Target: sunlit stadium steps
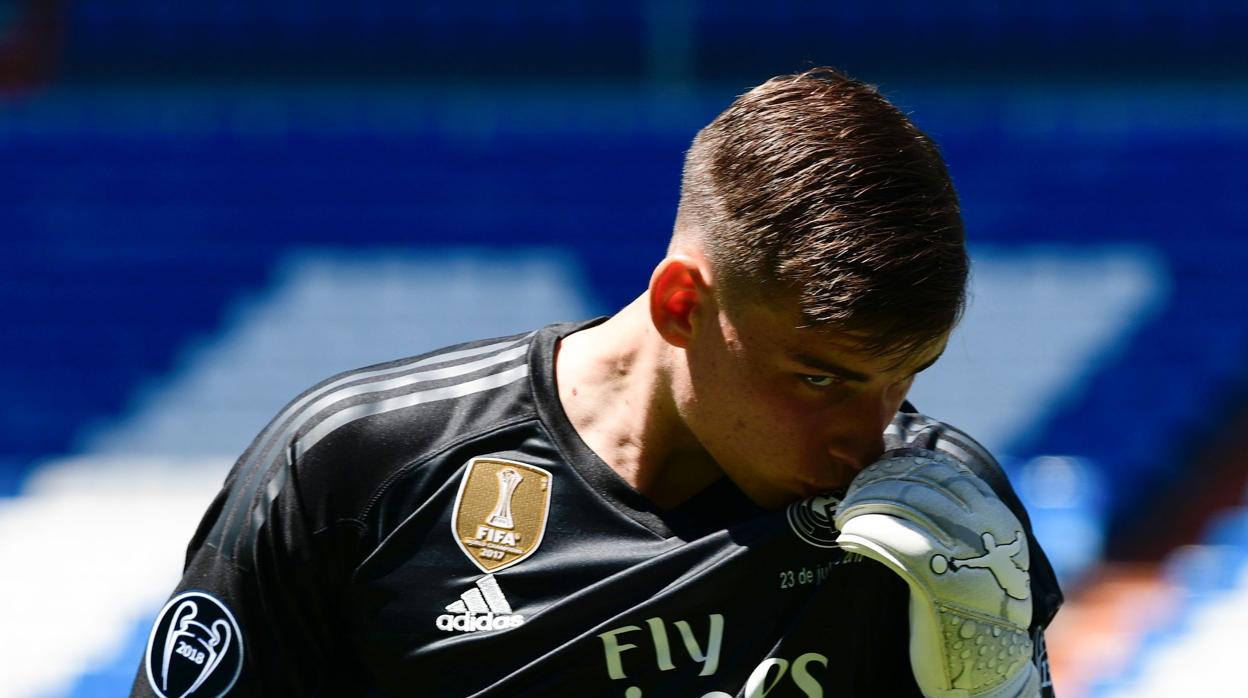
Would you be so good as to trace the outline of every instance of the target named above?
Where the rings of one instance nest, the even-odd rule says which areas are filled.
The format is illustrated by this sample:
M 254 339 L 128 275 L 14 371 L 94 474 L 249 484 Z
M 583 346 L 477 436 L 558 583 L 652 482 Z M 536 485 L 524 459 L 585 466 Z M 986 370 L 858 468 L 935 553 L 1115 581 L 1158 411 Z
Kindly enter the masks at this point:
M 1104 677 L 1094 685 L 1093 698 L 1168 698 L 1179 695 L 1196 695 L 1213 698 L 1237 698 L 1244 695 L 1242 668 L 1244 657 L 1242 631 L 1248 622 L 1248 509 L 1238 509 L 1221 517 L 1204 543 L 1179 550 L 1166 561 L 1164 576 L 1176 590 L 1176 607 L 1169 621 L 1146 635 L 1133 659 L 1120 674 Z M 1142 606 L 1136 611 L 1145 618 L 1161 611 L 1156 606 Z
M 101 424 L 83 439 L 85 449 L 120 454 L 238 454 L 285 402 L 329 376 L 355 368 L 412 355 L 464 341 L 531 330 L 552 321 L 586 319 L 603 312 L 575 258 L 541 249 L 501 252 L 452 248 L 420 251 L 364 251 L 347 249 L 295 252 L 283 257 L 270 289 L 235 305 L 220 333 L 183 348 L 174 371 L 163 382 L 137 396 L 133 412 Z
M 1101 688 L 1107 677 L 1119 676 L 1131 666 L 1149 634 L 1172 621 L 1179 608 L 1179 589 L 1159 573 L 1159 565 L 1148 563 L 1113 563 L 1100 566 L 1084 575 L 1077 587 L 1066 589 L 1068 595 L 1065 604 L 1047 633 L 1047 646 L 1057 693 L 1064 698 L 1089 698 Z
M 111 660 L 131 631 L 135 617 L 148 615 L 154 599 L 162 598 L 176 582 L 186 542 L 217 487 L 229 460 L 173 458 L 79 458 L 45 462 L 25 484 L 21 498 L 0 498 L 0 560 L 20 560 L 22 564 L 0 566 L 0 654 L 0 693 L 9 698 L 38 698 L 63 695 L 84 668 Z M 127 681 L 113 684 L 112 695 L 123 695 Z M 136 656 L 125 661 L 137 668 Z

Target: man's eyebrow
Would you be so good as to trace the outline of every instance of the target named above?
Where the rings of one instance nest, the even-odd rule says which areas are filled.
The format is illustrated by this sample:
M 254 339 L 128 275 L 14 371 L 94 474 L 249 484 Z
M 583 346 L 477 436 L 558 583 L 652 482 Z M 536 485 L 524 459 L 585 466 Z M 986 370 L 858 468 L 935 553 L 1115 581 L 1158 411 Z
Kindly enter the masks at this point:
M 808 367 L 827 374 L 836 375 L 848 380 L 858 382 L 870 382 L 870 376 L 835 363 L 814 356 L 798 350 L 793 355 L 794 359 Z M 943 350 L 914 370 L 910 375 L 918 374 L 935 364 L 943 354 Z
M 865 374 L 799 351 L 793 354 L 794 359 L 812 369 L 825 373 L 835 375 L 848 380 L 858 382 L 869 382 L 870 377 Z

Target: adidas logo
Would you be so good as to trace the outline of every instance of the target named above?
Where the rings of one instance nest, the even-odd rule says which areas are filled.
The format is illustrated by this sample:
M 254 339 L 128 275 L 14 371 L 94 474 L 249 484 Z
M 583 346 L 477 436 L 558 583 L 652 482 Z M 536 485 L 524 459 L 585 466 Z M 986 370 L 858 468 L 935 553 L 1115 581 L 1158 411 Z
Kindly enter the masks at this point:
M 448 613 L 437 616 L 436 625 L 438 629 L 449 632 L 472 632 L 488 630 L 498 630 L 514 628 L 523 624 L 524 620 L 522 615 L 514 614 L 495 578 L 491 573 L 475 581 L 475 586 L 462 594 L 460 599 L 446 606 Z

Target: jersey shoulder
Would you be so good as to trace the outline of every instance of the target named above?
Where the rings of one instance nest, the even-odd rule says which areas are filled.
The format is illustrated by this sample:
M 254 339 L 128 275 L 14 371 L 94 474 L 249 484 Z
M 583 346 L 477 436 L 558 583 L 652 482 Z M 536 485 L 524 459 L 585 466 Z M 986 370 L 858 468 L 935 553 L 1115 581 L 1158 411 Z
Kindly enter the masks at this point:
M 272 516 L 298 516 L 300 525 L 315 531 L 356 520 L 395 473 L 414 466 L 449 443 L 532 418 L 533 410 L 529 381 L 529 354 L 536 332 L 454 345 L 436 351 L 340 373 L 313 386 L 286 405 L 244 452 L 227 478 L 220 510 L 204 541 L 238 564 L 246 564 L 251 541 Z

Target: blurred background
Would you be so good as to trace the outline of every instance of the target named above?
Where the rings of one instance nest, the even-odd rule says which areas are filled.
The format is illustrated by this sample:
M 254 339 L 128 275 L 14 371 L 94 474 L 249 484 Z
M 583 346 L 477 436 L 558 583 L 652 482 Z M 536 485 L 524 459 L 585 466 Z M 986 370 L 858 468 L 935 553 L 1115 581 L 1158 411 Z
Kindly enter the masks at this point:
M 889 3 L 489 1 L 461 4 L 266 0 L 205 2 L 0 0 L 0 481 L 0 696 L 119 696 L 129 689 L 155 613 L 179 576 L 185 543 L 235 457 L 286 399 L 332 373 L 453 343 L 613 312 L 640 292 L 665 246 L 677 202 L 681 155 L 695 132 L 740 93 L 773 75 L 829 64 L 876 85 L 940 143 L 961 195 L 975 262 L 973 303 L 944 360 L 921 378 L 911 397 L 925 412 L 965 428 L 999 454 L 1028 506 L 1070 598 L 1048 635 L 1055 682 L 1060 696 L 1248 696 L 1234 680 L 1248 609 L 1248 461 L 1241 447 L 1248 435 L 1248 181 L 1248 9 L 1240 2 Z

